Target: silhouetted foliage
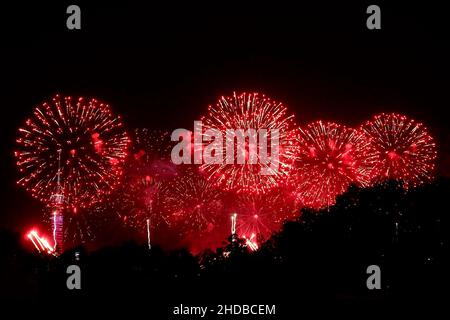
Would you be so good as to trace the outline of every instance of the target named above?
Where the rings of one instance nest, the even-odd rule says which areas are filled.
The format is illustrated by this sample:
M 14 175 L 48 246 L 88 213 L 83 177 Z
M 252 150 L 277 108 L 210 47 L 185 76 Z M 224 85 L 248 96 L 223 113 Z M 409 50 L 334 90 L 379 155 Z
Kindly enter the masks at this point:
M 80 247 L 66 252 L 58 258 L 38 255 L 24 250 L 17 235 L 4 231 L 0 232 L 1 282 L 1 300 L 24 301 L 38 305 L 50 300 L 71 303 L 94 304 L 101 301 L 107 304 L 130 302 L 136 303 L 151 299 L 169 304 L 192 301 L 223 302 L 231 297 L 236 300 L 250 298 L 271 303 L 286 303 L 294 301 L 368 301 L 386 303 L 406 298 L 429 299 L 442 299 L 441 293 L 449 283 L 449 220 L 447 210 L 447 197 L 450 192 L 450 181 L 442 179 L 431 185 L 406 192 L 395 182 L 364 189 L 353 187 L 338 199 L 335 206 L 320 211 L 302 210 L 297 220 L 288 223 L 256 252 L 250 252 L 242 239 L 231 235 L 222 248 L 194 256 L 184 249 L 168 252 L 154 246 L 149 252 L 148 247 L 131 242 L 115 247 L 108 247 L 89 253 Z M 65 288 L 66 269 L 69 264 L 81 265 L 83 290 L 75 293 Z M 373 292 L 366 289 L 366 268 L 373 264 L 380 265 L 382 272 L 382 290 Z

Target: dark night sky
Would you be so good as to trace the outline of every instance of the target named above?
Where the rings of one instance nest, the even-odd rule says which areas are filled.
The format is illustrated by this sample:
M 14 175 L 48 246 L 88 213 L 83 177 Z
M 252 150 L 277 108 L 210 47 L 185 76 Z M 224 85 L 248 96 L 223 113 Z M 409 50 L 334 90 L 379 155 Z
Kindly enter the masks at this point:
M 2 105 L 1 130 L 3 141 L 1 164 L 1 199 L 0 225 L 19 230 L 40 219 L 37 204 L 15 186 L 16 173 L 13 156 L 15 132 L 32 107 L 57 93 L 97 97 L 111 104 L 116 112 L 121 113 L 129 127 L 167 128 L 171 130 L 178 127 L 191 128 L 193 123 L 220 95 L 243 90 L 263 92 L 287 105 L 296 115 L 300 125 L 320 118 L 355 126 L 380 111 L 399 111 L 426 123 L 439 142 L 440 169 L 445 175 L 450 173 L 448 82 L 448 31 L 446 9 L 427 3 L 380 4 L 382 11 L 382 30 L 368 31 L 365 26 L 367 2 L 306 5 L 268 4 L 257 3 L 245 6 L 227 1 L 210 4 L 191 4 L 143 5 L 131 2 L 94 4 L 84 1 L 72 1 L 82 8 L 82 31 L 68 31 L 65 26 L 67 1 L 51 5 L 36 4 L 30 5 L 2 6 L 0 22 L 1 44 Z

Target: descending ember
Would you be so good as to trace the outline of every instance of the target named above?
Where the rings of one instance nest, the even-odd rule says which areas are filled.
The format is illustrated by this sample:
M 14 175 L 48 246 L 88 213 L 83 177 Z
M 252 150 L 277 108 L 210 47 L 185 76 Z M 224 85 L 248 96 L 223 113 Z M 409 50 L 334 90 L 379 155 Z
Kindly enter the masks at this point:
M 203 140 L 212 140 L 216 139 L 206 130 L 216 130 L 221 133 L 223 141 L 221 153 L 228 156 L 226 145 L 234 145 L 233 152 L 234 163 L 230 164 L 225 161 L 218 163 L 207 163 L 202 165 L 201 169 L 212 183 L 225 190 L 230 191 L 253 193 L 264 193 L 276 186 L 281 182 L 287 179 L 293 168 L 297 130 L 293 115 L 288 115 L 286 107 L 261 94 L 255 93 L 251 94 L 243 93 L 239 95 L 235 94 L 231 97 L 222 97 L 215 106 L 209 106 L 208 113 L 202 120 L 204 128 Z M 238 144 L 236 138 L 227 136 L 230 129 L 246 131 L 250 129 L 259 132 L 267 131 L 265 137 L 269 150 L 268 155 L 276 150 L 271 148 L 272 141 L 279 154 L 279 158 L 276 162 L 276 170 L 262 160 L 260 151 L 262 146 L 261 138 L 258 137 L 259 149 L 247 136 L 244 143 Z M 271 130 L 278 131 L 279 143 L 275 143 Z M 240 164 L 236 159 L 243 157 L 246 161 Z M 262 169 L 268 170 L 269 174 L 261 174 Z M 257 154 L 252 156 L 252 149 Z M 252 157 L 256 163 L 252 165 Z
M 414 187 L 432 180 L 437 154 L 434 139 L 429 135 L 427 130 L 422 123 L 420 123 L 403 115 L 393 113 L 389 114 L 383 113 L 375 116 L 372 120 L 366 122 L 361 129 L 370 140 L 370 146 L 376 150 L 375 165 L 371 174 L 372 181 L 375 183 L 390 179 L 402 181 L 405 188 Z
M 366 186 L 370 181 L 370 173 L 374 163 L 374 152 L 363 134 L 353 129 L 345 127 L 335 123 L 318 121 L 308 125 L 305 129 L 301 129 L 299 137 L 300 147 L 298 158 L 298 174 L 295 180 L 299 199 L 304 206 L 318 209 L 334 204 L 336 197 L 345 192 L 352 183 Z

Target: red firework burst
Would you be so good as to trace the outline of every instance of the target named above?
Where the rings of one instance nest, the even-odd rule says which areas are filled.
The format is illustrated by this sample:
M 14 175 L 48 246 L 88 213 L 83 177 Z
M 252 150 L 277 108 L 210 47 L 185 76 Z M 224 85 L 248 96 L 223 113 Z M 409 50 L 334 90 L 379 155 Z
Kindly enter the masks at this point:
M 111 209 L 116 212 L 124 223 L 129 226 L 142 233 L 146 232 L 148 227 L 154 229 L 162 223 L 168 223 L 165 212 L 162 208 L 162 204 L 161 191 L 165 183 L 177 175 L 176 166 L 170 162 L 171 143 L 169 133 L 164 131 L 143 129 L 136 129 L 134 135 L 133 156 L 126 165 L 124 182 L 117 194 L 105 205 L 109 210 Z
M 371 169 L 373 168 L 374 154 L 365 136 L 356 130 L 335 123 L 318 121 L 308 125 L 305 129 L 301 129 L 299 137 L 300 145 L 298 157 L 298 175 L 295 181 L 299 198 L 303 206 L 318 209 L 334 204 L 337 196 L 345 192 L 351 183 L 355 183 L 364 186 L 369 183 Z
M 203 123 L 203 140 L 213 140 L 217 139 L 209 132 L 214 131 L 220 132 L 224 142 L 220 151 L 224 157 L 220 163 L 205 164 L 201 165 L 201 171 L 205 173 L 208 179 L 223 190 L 241 192 L 261 194 L 277 186 L 289 176 L 292 170 L 295 156 L 297 130 L 293 115 L 287 115 L 287 109 L 280 103 L 274 102 L 269 98 L 257 93 L 251 94 L 243 93 L 239 95 L 235 94 L 231 97 L 222 97 L 215 106 L 209 106 L 208 115 L 202 119 Z M 263 147 L 262 139 L 266 140 L 269 150 L 268 154 L 274 153 L 276 147 L 279 155 L 279 160 L 275 160 L 276 170 L 263 161 L 260 152 Z M 257 141 L 250 138 L 250 133 L 241 144 L 235 138 L 227 135 L 232 130 L 242 130 L 247 133 L 253 129 L 255 133 L 254 137 L 258 136 Z M 232 146 L 232 163 L 228 163 L 224 158 L 230 154 L 226 146 Z M 278 130 L 278 144 L 276 138 L 270 133 Z M 262 170 L 268 170 L 269 174 L 262 174 Z M 244 163 L 239 163 L 239 158 L 244 159 Z M 267 132 L 261 136 L 257 134 L 262 132 Z
M 66 248 L 79 245 L 84 244 L 95 239 L 96 237 L 96 233 L 100 227 L 105 222 L 104 219 L 108 220 L 107 217 L 96 210 L 89 210 L 80 211 L 75 209 L 65 213 L 64 218 L 63 228 L 64 238 L 64 244 Z M 53 214 L 50 219 L 54 219 Z
M 73 100 L 70 96 L 62 98 L 57 95 L 50 103 L 46 102 L 35 108 L 32 116 L 26 121 L 25 126 L 19 129 L 17 141 L 19 150 L 15 152 L 19 169 L 23 176 L 19 179 L 18 184 L 24 186 L 36 198 L 45 203 L 49 203 L 52 195 L 58 187 L 58 171 L 60 177 L 62 192 L 64 196 L 64 206 L 73 210 L 90 207 L 118 185 L 124 161 L 126 157 L 129 140 L 121 121 L 120 117 L 114 115 L 109 106 L 94 99 L 87 101 L 82 98 Z
M 115 198 L 112 205 L 121 219 L 125 224 L 142 233 L 146 232 L 147 226 L 147 222 L 149 219 L 149 226 L 153 229 L 163 224 L 169 225 L 166 212 L 163 205 L 164 200 L 161 195 L 164 186 L 164 182 L 157 180 L 149 175 L 140 176 L 134 175 L 127 178 L 119 193 Z
M 375 165 L 371 173 L 372 182 L 377 183 L 390 179 L 402 181 L 405 188 L 414 187 L 432 180 L 437 154 L 434 139 L 429 135 L 424 125 L 403 115 L 393 113 L 389 114 L 382 113 L 376 116 L 371 120 L 362 125 L 361 131 L 364 132 L 370 141 L 370 147 L 375 150 Z
M 225 218 L 223 214 L 223 200 L 222 193 L 211 183 L 193 169 L 188 168 L 174 180 L 170 181 L 164 191 L 164 207 L 170 215 L 169 220 L 180 233 L 184 235 L 191 233 L 195 236 L 200 236 L 215 231 L 225 223 Z
M 237 214 L 236 219 L 236 232 L 239 237 L 249 239 L 258 245 L 269 239 L 272 234 L 280 230 L 282 225 L 286 221 L 291 220 L 299 215 L 299 206 L 296 200 L 295 194 L 285 189 L 276 188 L 269 193 L 263 195 L 253 194 L 242 194 L 235 198 L 234 212 Z

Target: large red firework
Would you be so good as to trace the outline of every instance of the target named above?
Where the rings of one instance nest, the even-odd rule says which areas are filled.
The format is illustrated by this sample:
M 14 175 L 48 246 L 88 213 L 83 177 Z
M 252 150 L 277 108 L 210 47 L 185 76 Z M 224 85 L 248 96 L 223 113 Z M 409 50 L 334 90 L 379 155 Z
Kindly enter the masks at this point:
M 61 98 L 58 94 L 50 103 L 45 102 L 35 108 L 33 114 L 19 130 L 17 139 L 18 149 L 15 153 L 17 160 L 17 164 L 22 176 L 17 182 L 30 191 L 33 196 L 45 203 L 49 203 L 51 198 L 58 186 L 58 174 L 64 198 L 64 206 L 73 210 L 90 207 L 118 185 L 127 153 L 129 139 L 119 116 L 115 116 L 108 105 L 100 102 L 95 99 L 87 100 L 68 97 Z
M 375 165 L 371 173 L 372 182 L 377 183 L 389 179 L 402 181 L 405 188 L 414 187 L 429 181 L 432 179 L 435 166 L 435 160 L 437 155 L 435 142 L 423 124 L 399 114 L 393 113 L 387 114 L 383 113 L 376 116 L 361 126 L 361 131 L 365 133 L 370 143 L 370 147 L 375 150 Z
M 298 157 L 298 174 L 295 181 L 299 199 L 305 207 L 319 209 L 334 204 L 337 196 L 345 192 L 352 183 L 365 186 L 369 183 L 374 160 L 374 153 L 364 135 L 358 131 L 332 122 L 317 121 L 310 124 L 305 128 L 300 130 L 299 140 L 300 146 Z
M 221 163 L 206 163 L 201 166 L 201 171 L 205 173 L 208 179 L 223 190 L 250 193 L 264 193 L 278 185 L 289 176 L 293 168 L 295 154 L 297 129 L 293 115 L 288 115 L 286 107 L 263 95 L 257 93 L 249 94 L 243 93 L 239 95 L 235 93 L 232 97 L 222 97 L 215 106 L 209 106 L 208 113 L 203 119 L 204 140 L 216 140 L 208 131 L 219 131 L 224 141 L 221 153 L 223 157 Z M 279 154 L 279 158 L 276 162 L 276 170 L 262 160 L 260 151 L 262 146 L 261 136 L 258 136 L 257 146 L 248 136 L 243 144 L 238 145 L 236 140 L 226 135 L 232 130 L 242 130 L 246 132 L 251 129 L 255 132 L 268 132 L 264 137 L 269 148 L 276 138 L 268 133 L 278 131 L 279 144 L 273 143 Z M 232 155 L 235 160 L 231 164 L 224 161 L 227 155 L 227 145 L 232 145 L 236 151 Z M 245 157 L 245 162 L 239 165 L 238 157 Z M 256 157 L 251 155 L 250 150 L 258 150 Z M 262 174 L 262 170 L 268 170 L 269 174 Z M 270 153 L 276 150 L 271 149 Z

